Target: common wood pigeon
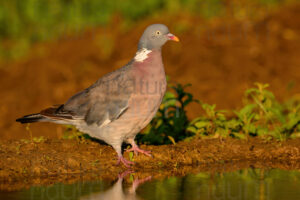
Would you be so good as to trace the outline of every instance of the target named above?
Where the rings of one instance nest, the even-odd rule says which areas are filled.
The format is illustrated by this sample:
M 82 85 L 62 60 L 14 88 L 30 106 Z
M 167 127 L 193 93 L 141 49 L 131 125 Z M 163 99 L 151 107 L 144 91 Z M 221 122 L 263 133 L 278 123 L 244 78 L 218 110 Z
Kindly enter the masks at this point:
M 147 27 L 139 40 L 137 52 L 133 59 L 126 65 L 118 69 L 103 76 L 92 85 L 84 90 L 74 95 L 64 104 L 44 109 L 40 113 L 27 115 L 15 121 L 22 123 L 43 122 L 51 122 L 59 124 L 66 124 L 73 125 L 81 131 L 88 134 L 92 137 L 102 140 L 111 145 L 116 151 L 118 155 L 118 165 L 121 161 L 127 167 L 134 163 L 127 160 L 122 156 L 121 146 L 123 142 L 131 143 L 132 148 L 127 151 L 134 151 L 135 155 L 139 152 L 151 156 L 150 151 L 140 149 L 134 140 L 136 135 L 150 122 L 155 115 L 161 103 L 166 90 L 166 78 L 161 53 L 161 48 L 168 40 L 179 41 L 177 37 L 169 32 L 168 28 L 162 24 L 154 24 Z

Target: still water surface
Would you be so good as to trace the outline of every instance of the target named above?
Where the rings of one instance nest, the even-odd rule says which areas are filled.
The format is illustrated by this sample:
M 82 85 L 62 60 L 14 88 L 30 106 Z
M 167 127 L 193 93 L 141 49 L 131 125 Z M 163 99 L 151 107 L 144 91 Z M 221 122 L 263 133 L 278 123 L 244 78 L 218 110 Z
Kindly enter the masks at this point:
M 200 173 L 183 177 L 171 177 L 161 180 L 151 180 L 151 177 L 141 180 L 134 177 L 134 175 L 130 175 L 134 180 L 130 183 L 125 184 L 122 178 L 112 182 L 101 181 L 85 182 L 80 182 L 73 184 L 63 184 L 59 183 L 48 187 L 41 187 L 35 186 L 28 189 L 15 192 L 0 192 L 0 199 L 8 199 L 12 200 L 17 199 L 32 200 L 30 199 L 53 200 L 77 199 L 84 200 L 98 200 L 102 199 L 123 200 L 144 200 L 182 200 L 237 200 L 300 200 L 300 171 L 287 171 L 276 169 L 265 170 L 257 169 L 246 169 L 233 172 L 221 173 Z

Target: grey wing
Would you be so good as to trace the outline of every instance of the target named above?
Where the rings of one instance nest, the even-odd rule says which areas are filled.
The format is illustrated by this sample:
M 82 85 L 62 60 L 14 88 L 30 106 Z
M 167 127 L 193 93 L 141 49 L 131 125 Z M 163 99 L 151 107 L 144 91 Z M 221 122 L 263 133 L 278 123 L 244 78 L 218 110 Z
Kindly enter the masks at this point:
M 76 119 L 81 119 L 85 120 L 87 124 L 93 124 L 95 123 L 100 126 L 109 123 L 114 120 L 120 117 L 128 108 L 128 102 L 133 91 L 133 80 L 129 72 L 122 68 L 107 75 L 100 79 L 94 84 L 90 87 L 78 93 L 69 99 L 61 108 L 61 112 L 65 112 L 70 113 Z

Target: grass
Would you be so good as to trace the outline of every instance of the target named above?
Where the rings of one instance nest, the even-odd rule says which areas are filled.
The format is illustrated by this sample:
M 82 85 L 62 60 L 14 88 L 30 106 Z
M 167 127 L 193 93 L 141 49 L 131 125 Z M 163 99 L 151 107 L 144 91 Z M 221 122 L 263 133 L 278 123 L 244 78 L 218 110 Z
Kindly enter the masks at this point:
M 136 22 L 152 16 L 159 16 L 163 14 L 164 17 L 170 15 L 175 15 L 180 12 L 189 13 L 193 15 L 199 15 L 205 18 L 209 18 L 220 15 L 233 6 L 221 0 L 146 0 L 142 1 L 134 0 L 126 0 L 128 1 L 118 0 L 113 1 L 107 0 L 15 0 L 10 0 L 8 1 L 0 1 L 0 57 L 10 59 L 17 58 L 27 52 L 32 43 L 59 37 L 66 34 L 72 33 L 81 32 L 87 28 L 95 27 L 108 24 L 115 15 L 119 15 L 124 20 L 125 24 L 133 24 Z M 255 1 L 249 1 L 249 5 L 245 6 L 239 3 L 231 3 L 238 4 L 237 8 L 241 10 L 250 8 L 251 5 L 255 11 L 260 7 L 266 7 L 266 5 L 276 5 L 281 0 L 257 0 Z

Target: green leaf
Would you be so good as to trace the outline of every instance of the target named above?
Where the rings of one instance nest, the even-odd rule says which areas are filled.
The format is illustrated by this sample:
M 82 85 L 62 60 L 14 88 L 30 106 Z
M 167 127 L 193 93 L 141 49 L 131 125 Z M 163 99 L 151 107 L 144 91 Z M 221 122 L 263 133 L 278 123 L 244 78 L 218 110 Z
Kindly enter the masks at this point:
M 129 151 L 129 157 L 130 161 L 133 161 L 134 155 L 135 154 L 131 151 L 130 153 Z
M 169 140 L 175 145 L 176 144 L 175 140 L 172 136 L 168 136 Z
M 242 133 L 234 132 L 236 133 L 232 133 L 232 134 L 235 138 L 242 139 L 246 139 L 246 135 Z
M 196 128 L 197 126 L 198 130 L 199 128 L 203 128 L 211 125 L 211 122 L 209 121 L 199 121 L 194 124 Z

